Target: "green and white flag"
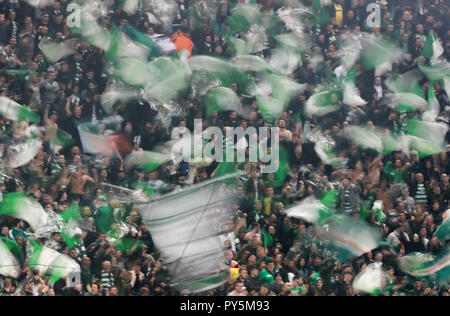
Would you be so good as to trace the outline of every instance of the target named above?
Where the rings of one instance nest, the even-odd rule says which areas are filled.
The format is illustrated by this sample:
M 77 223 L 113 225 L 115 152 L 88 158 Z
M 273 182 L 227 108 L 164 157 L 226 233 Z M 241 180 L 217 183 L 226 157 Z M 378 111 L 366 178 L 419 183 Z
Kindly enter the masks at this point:
M 336 204 L 337 192 L 334 190 L 327 193 L 323 199 L 319 200 L 314 197 L 309 197 L 305 199 L 298 204 L 284 211 L 288 217 L 298 218 L 299 219 L 304 220 L 316 225 L 320 225 L 324 224 L 333 213 L 334 205 Z
M 341 104 L 339 104 L 340 94 L 338 90 L 334 89 L 328 89 L 324 90 L 320 90 L 316 92 L 310 97 L 306 103 L 305 109 L 306 113 L 315 117 L 322 117 L 337 111 L 341 108 Z
M 156 99 L 159 102 L 163 104 L 168 103 L 172 98 L 174 96 L 188 89 L 192 72 L 189 66 L 186 51 L 177 56 L 178 58 L 160 57 L 150 64 L 151 71 L 160 75 L 151 78 L 155 82 L 147 82 L 145 89 L 146 96 Z
M 223 86 L 227 87 L 231 87 L 233 83 L 237 83 L 241 90 L 246 86 L 248 82 L 248 78 L 244 71 L 228 60 L 224 59 L 207 56 L 194 56 L 187 61 L 193 72 L 195 71 L 204 72 L 209 74 L 213 77 L 221 81 Z
M 33 136 L 28 139 L 23 140 L 21 143 L 13 145 L 8 148 L 8 156 L 5 165 L 10 168 L 18 168 L 24 166 L 34 159 L 39 152 L 41 148 L 42 144 L 38 138 Z
M 125 166 L 126 170 L 131 170 L 137 167 L 139 167 L 148 172 L 152 171 L 158 168 L 167 162 L 171 159 L 171 155 L 162 153 L 154 152 L 139 151 L 135 151 L 128 155 L 125 160 Z
M 450 219 L 449 215 L 450 211 L 448 210 L 444 212 L 443 217 L 443 221 L 440 226 L 438 230 L 437 229 L 434 235 L 435 236 L 436 236 L 440 242 L 445 242 L 449 240 L 450 240 Z
M 221 229 L 217 223 L 223 223 L 230 220 L 226 205 L 234 200 L 234 196 L 226 188 L 223 181 L 229 178 L 234 178 L 237 174 L 233 174 L 192 186 L 184 190 L 167 195 L 151 203 L 140 205 L 139 210 L 143 221 L 148 227 L 155 245 L 165 257 L 165 261 L 174 280 L 175 286 L 181 290 L 186 289 L 192 292 L 203 292 L 218 287 L 226 282 L 229 276 L 229 267 L 223 266 L 224 254 L 224 247 L 220 240 Z
M 78 39 L 71 39 L 61 42 L 56 42 L 43 38 L 39 44 L 39 48 L 43 53 L 47 59 L 50 63 L 54 63 L 59 61 L 62 59 L 72 55 L 76 52 L 75 48 L 79 41 Z
M 122 88 L 117 87 L 114 85 L 110 85 L 102 95 L 101 100 L 101 104 L 103 108 L 107 114 L 112 114 L 114 110 L 114 106 L 121 103 L 124 104 L 128 103 L 131 100 L 137 97 L 137 93 L 134 89 Z
M 335 149 L 335 146 L 323 140 L 320 140 L 316 142 L 315 147 L 315 152 L 316 152 L 318 156 L 324 164 L 328 164 L 334 166 L 340 166 L 342 167 L 346 165 L 349 159 L 347 158 L 339 157 Z
M 433 66 L 428 66 L 423 64 L 419 64 L 419 68 L 429 81 L 434 82 L 440 81 L 446 78 L 450 77 L 450 63 L 446 62 L 443 62 Z
M 448 127 L 445 123 L 427 122 L 415 119 L 408 122 L 408 142 L 410 147 L 418 151 L 420 157 L 426 157 L 434 154 L 438 154 L 445 151 L 445 137 L 448 131 Z
M 271 55 L 269 64 L 273 69 L 277 69 L 281 74 L 289 76 L 293 74 L 295 70 L 302 66 L 302 60 L 301 55 L 298 50 L 288 47 L 280 47 L 271 51 Z
M 107 29 L 99 25 L 94 17 L 90 13 L 86 12 L 85 13 L 86 9 L 83 9 L 83 12 L 81 14 L 81 35 L 84 41 L 96 47 L 101 49 L 106 52 L 109 51 L 110 47 L 112 46 L 111 42 L 113 41 L 111 32 Z
M 82 232 L 78 225 L 82 221 L 82 217 L 80 212 L 79 205 L 74 202 L 70 207 L 60 214 L 61 218 L 65 223 L 64 227 L 61 231 L 61 235 L 63 239 L 69 248 L 73 248 L 80 243 Z
M 41 245 L 39 242 L 32 240 L 30 253 L 29 266 L 32 269 L 38 269 L 40 273 L 50 277 L 49 285 L 53 285 L 62 278 L 77 274 L 79 275 L 81 270 L 79 264 L 73 259 L 54 250 Z
M 378 247 L 379 243 L 381 240 L 381 235 L 364 222 L 356 220 L 349 216 L 345 215 L 336 215 L 329 218 L 329 220 L 323 225 L 324 229 L 323 238 L 330 241 L 335 248 L 339 255 L 340 261 L 343 262 L 355 257 L 359 257 L 369 252 Z
M 407 256 L 399 258 L 398 261 L 400 269 L 405 273 L 411 275 L 415 277 L 426 277 L 431 275 L 436 274 L 438 279 L 444 281 L 448 281 L 450 276 L 450 248 L 448 245 L 440 254 L 436 256 L 429 254 L 420 253 L 416 253 L 408 254 Z
M 375 149 L 378 153 L 382 153 L 384 148 L 382 139 L 377 135 L 375 131 L 371 129 L 358 126 L 350 126 L 345 129 L 345 131 L 351 139 L 363 148 Z
M 205 101 L 207 108 L 207 115 L 217 112 L 228 111 L 235 111 L 240 114 L 244 114 L 243 113 L 241 102 L 238 96 L 232 89 L 224 87 L 218 87 L 209 90 L 208 94 L 206 96 Z
M 449 96 L 450 98 L 450 75 L 449 77 L 443 78 L 443 83 L 444 89 L 446 92 L 448 97 Z
M 271 68 L 273 67 L 264 59 L 258 56 L 252 55 L 240 55 L 233 58 L 233 61 L 238 67 L 246 72 L 278 72 L 275 68 Z
M 361 64 L 364 70 L 371 70 L 376 68 L 382 66 L 387 63 L 390 64 L 396 61 L 402 55 L 400 50 L 395 43 L 388 40 L 383 39 L 379 40 L 374 37 L 367 37 L 369 38 L 364 38 L 362 43 L 363 49 L 361 56 Z
M 390 103 L 392 107 L 394 107 L 397 111 L 402 112 L 402 111 L 407 112 L 413 112 L 418 111 L 422 112 L 426 111 L 428 106 L 428 102 L 423 98 L 419 96 L 415 93 L 397 93 L 393 94 L 389 94 L 385 96 L 390 99 Z
M 0 275 L 8 277 L 17 278 L 21 275 L 21 265 L 19 261 L 16 257 L 12 252 L 9 246 L 5 243 L 5 239 L 1 238 L 0 241 Z M 12 242 L 14 241 L 9 241 Z
M 123 27 L 125 33 L 128 37 L 130 39 L 136 43 L 137 44 L 148 49 L 150 53 L 150 57 L 157 57 L 161 55 L 160 50 L 156 42 L 146 35 L 140 32 L 135 28 L 130 25 L 127 25 Z
M 429 59 L 432 65 L 433 65 L 437 63 L 440 56 L 444 53 L 444 49 L 435 36 L 434 32 L 430 31 L 423 49 L 422 52 L 422 56 L 423 56 Z
M 41 226 L 47 222 L 47 216 L 42 206 L 38 202 L 34 201 L 27 197 L 21 192 L 6 194 L 4 198 L 3 202 L 0 207 L 0 215 L 6 215 L 27 221 L 31 228 L 35 231 Z
M 234 35 L 241 32 L 245 32 L 249 29 L 251 25 L 255 23 L 260 19 L 261 15 L 260 8 L 254 4 L 238 3 L 235 7 L 231 9 L 231 16 L 228 17 L 226 22 L 231 28 L 231 34 Z
M 361 98 L 362 97 L 358 94 L 354 83 L 348 81 L 344 83 L 344 88 L 343 103 L 350 106 L 362 106 L 368 104 L 366 103 L 368 102 Z
M 386 280 L 388 276 L 383 270 L 382 267 L 374 264 L 370 264 L 367 268 L 361 271 L 355 278 L 353 284 L 353 288 L 366 293 L 374 295 L 378 294 L 387 285 Z
M 37 123 L 40 122 L 40 118 L 36 113 L 8 98 L 0 95 L 0 115 L 1 115 L 10 120 L 20 122 L 27 120 L 33 123 Z
M 435 122 L 437 117 L 439 116 L 440 110 L 440 104 L 435 94 L 434 89 L 434 87 L 431 83 L 428 89 L 428 106 L 427 110 L 423 115 L 423 120 L 426 121 L 431 122 Z
M 138 10 L 140 0 L 122 0 L 123 12 L 124 10 L 127 14 L 132 15 Z
M 254 92 L 257 102 L 262 114 L 265 119 L 274 121 L 277 120 L 286 109 L 292 99 L 306 89 L 307 85 L 303 84 L 299 84 L 286 76 L 272 74 L 263 75 L 263 80 L 255 87 Z

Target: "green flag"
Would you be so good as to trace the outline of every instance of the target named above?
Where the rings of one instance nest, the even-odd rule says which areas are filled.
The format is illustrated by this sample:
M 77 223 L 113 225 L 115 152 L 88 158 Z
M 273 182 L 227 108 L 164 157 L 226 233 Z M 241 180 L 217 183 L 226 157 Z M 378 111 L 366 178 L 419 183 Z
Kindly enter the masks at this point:
M 37 123 L 40 122 L 40 118 L 36 113 L 25 107 L 20 105 L 14 101 L 4 96 L 0 96 L 0 114 L 10 120 L 21 122 L 27 120 L 33 123 Z
M 444 53 L 444 49 L 435 36 L 434 32 L 430 31 L 423 49 L 422 52 L 422 56 L 423 56 L 429 59 L 432 63 L 437 61 L 440 56 Z
M 138 31 L 137 29 L 130 25 L 125 25 L 123 29 L 124 29 L 125 34 L 132 40 L 146 47 L 150 50 L 150 57 L 153 58 L 157 57 L 161 55 L 160 51 L 157 45 L 154 41 L 144 34 Z
M 57 281 L 64 277 L 68 276 L 74 273 L 80 273 L 80 265 L 76 261 L 72 259 L 68 256 L 62 254 L 52 249 L 45 247 L 36 241 L 32 240 L 31 242 L 31 246 L 29 264 L 30 269 L 37 269 L 43 274 L 50 277 L 50 285 L 54 285 Z
M 18 278 L 21 273 L 21 265 L 24 261 L 24 256 L 22 250 L 18 245 L 18 244 L 13 241 L 9 239 L 4 237 L 0 237 L 0 275 L 14 278 Z
M 47 220 L 47 216 L 42 206 L 37 202 L 27 197 L 21 192 L 16 192 L 5 195 L 3 202 L 0 207 L 0 215 L 6 215 L 21 219 L 25 221 L 30 225 L 32 229 L 36 231 L 41 225 L 45 224 Z

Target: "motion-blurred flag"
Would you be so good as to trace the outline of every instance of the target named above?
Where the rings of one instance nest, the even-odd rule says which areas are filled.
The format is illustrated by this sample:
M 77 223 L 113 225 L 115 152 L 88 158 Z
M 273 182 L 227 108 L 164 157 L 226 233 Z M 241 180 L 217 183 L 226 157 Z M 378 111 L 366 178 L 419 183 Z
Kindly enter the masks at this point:
M 436 256 L 430 254 L 416 253 L 409 254 L 404 257 L 398 258 L 399 267 L 403 272 L 416 277 L 426 277 L 437 273 L 439 279 L 444 281 L 448 281 L 450 276 L 450 247 L 448 246 L 442 250 L 440 254 Z
M 11 243 L 15 243 L 13 241 L 5 238 L 0 238 L 0 275 L 7 277 L 18 278 L 21 273 L 21 265 L 19 261 L 16 256 L 12 252 L 11 248 Z M 18 245 L 16 244 L 20 251 L 22 251 Z M 22 254 L 22 260 L 23 258 L 23 252 Z
M 80 41 L 77 39 L 71 39 L 64 41 L 60 42 L 56 42 L 46 39 L 42 39 L 39 44 L 39 48 L 43 53 L 47 59 L 50 63 L 54 63 L 59 61 L 62 59 L 75 54 L 76 50 L 76 46 Z
M 348 126 L 345 130 L 353 141 L 359 144 L 363 148 L 367 148 L 376 150 L 379 154 L 383 152 L 383 143 L 374 130 L 357 126 Z
M 341 262 L 345 262 L 352 258 L 361 256 L 369 252 L 378 247 L 378 245 L 381 240 L 381 236 L 367 224 L 361 221 L 356 220 L 346 215 L 336 215 L 329 218 L 329 219 L 324 226 L 326 225 L 327 229 L 323 232 L 323 238 L 328 240 L 337 248 Z
M 7 157 L 5 165 L 11 168 L 18 168 L 23 166 L 27 164 L 34 159 L 39 152 L 41 148 L 42 144 L 40 140 L 34 136 L 30 137 L 30 138 L 22 140 L 18 143 L 11 144 L 8 148 Z
M 443 221 L 440 226 L 438 230 L 436 231 L 434 235 L 437 237 L 440 242 L 445 242 L 449 240 L 450 240 L 450 217 L 449 215 L 450 211 L 448 210 L 446 210 L 443 215 Z
M 110 135 L 98 135 L 90 131 L 89 128 L 91 124 L 89 123 L 85 123 L 78 126 L 81 142 L 83 146 L 83 153 L 102 154 L 106 156 L 112 156 L 120 152 L 132 152 L 132 147 L 129 141 L 124 137 L 126 136 L 112 134 Z
M 230 220 L 228 211 L 229 203 L 233 201 L 233 195 L 223 188 L 224 177 L 206 182 L 163 197 L 155 202 L 140 206 L 140 213 L 151 234 L 156 247 L 161 251 L 163 255 L 175 282 L 175 286 L 181 290 L 186 289 L 192 292 L 197 293 L 216 288 L 226 282 L 229 276 L 229 267 L 223 266 L 224 256 L 224 247 L 220 242 L 219 236 L 224 225 Z
M 444 53 L 444 49 L 436 37 L 433 31 L 430 31 L 423 49 L 422 51 L 422 55 L 430 60 L 432 65 L 437 63 L 440 56 Z
M 125 162 L 125 167 L 127 170 L 131 170 L 134 168 L 139 167 L 148 172 L 152 171 L 158 168 L 167 162 L 171 159 L 171 154 L 166 154 L 155 152 L 135 151 L 127 156 Z
M 376 295 L 381 291 L 382 291 L 386 284 L 387 274 L 383 271 L 382 267 L 374 264 L 370 264 L 367 268 L 361 271 L 355 278 L 353 284 L 353 288 L 358 290 L 369 294 Z
M 206 97 L 205 101 L 207 108 L 207 115 L 217 112 L 226 111 L 235 111 L 239 114 L 243 112 L 242 109 L 241 102 L 238 96 L 232 89 L 224 87 L 219 87 L 210 89 Z
M 317 225 L 321 225 L 325 223 L 329 218 L 332 214 L 332 205 L 334 204 L 336 197 L 336 191 L 330 191 L 323 199 L 319 201 L 314 197 L 309 197 L 302 201 L 298 204 L 284 211 L 287 215 L 287 216 L 304 220 Z
M 14 101 L 4 96 L 0 96 L 0 114 L 8 119 L 15 121 L 20 122 L 27 120 L 33 123 L 38 123 L 40 120 L 38 115 L 32 111 L 25 107 L 20 105 Z
M 47 220 L 47 216 L 42 206 L 38 202 L 34 201 L 27 197 L 21 192 L 11 193 L 5 195 L 3 202 L 0 207 L 0 215 L 6 215 L 20 219 L 26 221 L 31 227 L 35 231 L 41 226 L 45 224 Z
M 52 249 L 42 246 L 39 242 L 32 240 L 31 242 L 31 246 L 29 264 L 29 269 L 38 269 L 40 273 L 50 277 L 49 285 L 53 285 L 59 280 L 70 275 L 79 274 L 81 270 L 79 264 L 68 256 L 62 254 Z

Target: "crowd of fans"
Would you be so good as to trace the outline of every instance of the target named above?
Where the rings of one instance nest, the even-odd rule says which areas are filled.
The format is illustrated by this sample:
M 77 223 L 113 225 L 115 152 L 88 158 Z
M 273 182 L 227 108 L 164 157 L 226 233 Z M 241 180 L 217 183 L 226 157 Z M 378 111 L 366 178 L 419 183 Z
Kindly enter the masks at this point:
M 362 112 L 349 105 L 342 106 L 342 110 L 318 119 L 305 115 L 305 104 L 318 84 L 326 82 L 339 64 L 336 53 L 342 34 L 367 32 L 395 42 L 407 58 L 394 66 L 393 72 L 402 74 L 427 61 L 421 55 L 428 33 L 432 30 L 446 51 L 441 59 L 448 59 L 450 51 L 449 4 L 444 0 L 408 1 L 379 1 L 382 11 L 382 27 L 368 28 L 366 24 L 368 0 L 334 0 L 326 7 L 332 19 L 328 24 L 307 27 L 305 32 L 312 35 L 324 56 L 324 63 L 314 68 L 306 50 L 303 65 L 294 72 L 295 81 L 309 86 L 276 121 L 265 120 L 255 99 L 242 95 L 240 100 L 251 112 L 249 119 L 243 119 L 237 112 L 221 112 L 208 115 L 203 101 L 190 94 L 178 95 L 173 99 L 187 109 L 186 115 L 164 119 L 142 98 L 114 106 L 114 114 L 123 118 L 123 122 L 116 123 L 112 132 L 126 137 L 134 150 L 149 151 L 170 140 L 172 128 L 183 126 L 193 129 L 193 119 L 204 119 L 204 127 L 279 126 L 281 144 L 288 154 L 289 174 L 283 183 L 277 183 L 272 175 L 261 174 L 258 163 L 236 164 L 242 173 L 231 186 L 239 196 L 239 207 L 230 230 L 219 237 L 226 248 L 226 263 L 231 269 L 229 281 L 220 288 L 201 294 L 219 296 L 350 296 L 364 295 L 352 287 L 355 276 L 368 264 L 380 265 L 388 276 L 381 295 L 448 296 L 448 286 L 429 278 L 417 279 L 400 272 L 396 258 L 414 252 L 438 254 L 446 245 L 432 236 L 442 222 L 450 197 L 450 160 L 446 152 L 424 158 L 397 152 L 383 156 L 352 143 L 342 131 L 347 125 L 366 124 L 392 130 L 401 129 L 406 118 L 420 117 L 420 113 L 403 113 L 385 105 L 382 98 L 389 92 L 384 82 L 390 73 L 375 78 L 374 71 L 363 71 L 357 64 L 357 86 L 367 104 Z M 170 274 L 136 208 L 130 203 L 121 203 L 107 198 L 112 186 L 131 189 L 142 188 L 157 198 L 175 187 L 185 187 L 191 166 L 184 162 L 176 169 L 171 161 L 151 172 L 124 170 L 124 161 L 128 152 L 119 152 L 111 158 L 84 154 L 77 125 L 82 122 L 101 122 L 107 116 L 100 102 L 109 80 L 103 51 L 86 43 L 80 44 L 75 54 L 55 63 L 49 63 L 38 47 L 43 37 L 59 41 L 75 37 L 66 25 L 68 0 L 60 0 L 44 9 L 37 9 L 23 0 L 0 2 L 0 94 L 35 111 L 41 118 L 43 147 L 30 163 L 20 168 L 2 170 L 0 193 L 24 192 L 43 206 L 46 212 L 62 213 L 74 202 L 79 203 L 82 214 L 82 242 L 74 248 L 69 248 L 58 232 L 40 243 L 75 259 L 81 265 L 81 284 L 69 288 L 64 278 L 51 287 L 48 277 L 26 267 L 18 279 L 0 277 L 0 295 L 168 296 L 193 294 L 172 286 Z M 234 55 L 229 43 L 227 18 L 236 2 L 258 3 L 266 12 L 289 6 L 289 1 L 242 1 L 220 0 L 216 16 L 194 24 L 189 0 L 178 0 L 178 10 L 167 25 L 152 25 L 144 14 L 127 15 L 121 8 L 122 1 L 111 1 L 109 16 L 101 20 L 103 27 L 130 24 L 149 36 L 156 33 L 170 36 L 179 30 L 193 42 L 192 55 L 208 55 L 230 59 Z M 337 210 L 366 222 L 381 232 L 389 245 L 347 262 L 338 261 L 329 243 L 320 238 L 321 229 L 304 221 L 288 218 L 284 212 L 289 206 L 309 196 L 318 196 L 332 189 L 338 190 Z M 314 144 L 303 135 L 306 126 L 328 131 L 336 143 L 340 157 L 350 158 L 345 167 L 324 165 L 314 151 Z M 16 241 L 26 254 L 33 234 L 25 221 L 0 215 L 1 236 Z M 26 121 L 18 123 L 3 118 L 0 122 L 0 157 L 4 157 L 10 145 L 26 137 L 23 132 L 30 125 Z M 120 221 L 127 225 L 127 237 L 136 241 L 131 249 L 109 242 L 107 233 Z M 46 132 L 55 126 L 69 133 L 75 141 L 72 145 L 55 150 L 46 137 Z M 195 184 L 215 176 L 219 163 L 197 169 Z M 450 102 L 443 86 L 436 84 L 435 91 L 442 113 L 446 117 Z M 383 201 L 385 220 L 372 211 L 375 200 Z M 275 42 L 268 36 L 268 50 L 262 53 L 266 58 Z M 429 83 L 425 79 L 419 83 L 426 96 Z M 310 8 L 312 0 L 299 1 Z M 237 82 L 232 88 L 239 94 Z M 280 23 L 280 32 L 287 32 Z

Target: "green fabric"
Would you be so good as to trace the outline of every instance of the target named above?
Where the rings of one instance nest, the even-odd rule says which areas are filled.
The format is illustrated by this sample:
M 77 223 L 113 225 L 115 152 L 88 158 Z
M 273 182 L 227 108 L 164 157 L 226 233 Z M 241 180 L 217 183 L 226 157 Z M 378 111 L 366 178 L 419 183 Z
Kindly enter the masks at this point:
M 97 213 L 94 218 L 96 226 L 97 232 L 105 232 L 105 233 L 109 231 L 111 226 L 111 218 L 112 218 L 109 206 L 108 205 L 104 205 L 97 210 Z
M 262 270 L 259 274 L 258 276 L 259 280 L 265 284 L 269 285 L 273 283 L 275 280 L 274 276 L 268 271 L 266 270 Z
M 264 232 L 263 235 L 263 245 L 265 249 L 267 249 L 271 247 L 273 242 L 273 238 L 268 232 Z
M 0 237 L 1 240 L 15 257 L 18 259 L 21 264 L 23 264 L 25 260 L 25 257 L 22 248 L 14 241 L 8 238 L 4 237 Z
M 150 57 L 153 58 L 157 57 L 161 55 L 160 51 L 156 43 L 147 36 L 144 34 L 138 31 L 137 29 L 130 25 L 125 25 L 123 29 L 126 35 L 132 40 L 150 49 Z
M 331 22 L 331 18 L 327 10 L 323 8 L 321 4 L 321 0 L 313 0 L 312 7 L 313 17 L 310 21 L 311 25 L 322 25 L 327 24 Z
M 393 163 L 392 162 L 388 162 L 388 163 L 384 169 L 384 172 L 387 174 L 389 182 L 393 184 L 404 183 L 403 176 L 404 173 L 402 169 L 400 170 L 396 170 Z
M 25 231 L 21 230 L 22 229 L 17 230 L 14 228 L 12 228 L 11 231 L 11 233 L 14 239 L 14 241 L 16 240 L 18 236 L 23 236 L 25 239 L 26 240 L 28 239 L 26 234 Z
M 64 221 L 68 222 L 72 219 L 81 221 L 82 219 L 82 217 L 79 209 L 79 205 L 75 203 L 72 204 L 72 205 L 63 212 L 62 211 L 61 216 L 64 220 Z
M 140 253 L 142 250 L 142 242 L 139 240 L 134 239 L 130 238 L 121 238 L 116 244 L 116 249 L 117 249 L 121 251 L 128 256 Z

